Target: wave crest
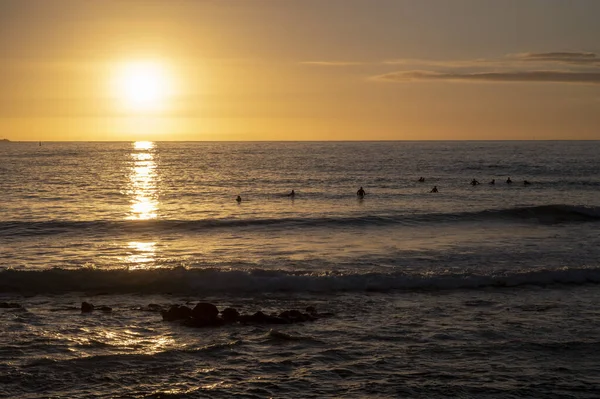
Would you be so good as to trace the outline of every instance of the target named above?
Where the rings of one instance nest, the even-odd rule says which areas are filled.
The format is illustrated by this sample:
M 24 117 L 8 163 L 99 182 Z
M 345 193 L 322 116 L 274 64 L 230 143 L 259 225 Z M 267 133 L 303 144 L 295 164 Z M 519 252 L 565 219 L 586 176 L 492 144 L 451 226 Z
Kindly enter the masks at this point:
M 584 268 L 542 269 L 479 275 L 468 273 L 441 274 L 374 273 L 358 274 L 293 272 L 261 269 L 249 270 L 189 269 L 179 267 L 170 269 L 135 270 L 115 269 L 51 269 L 38 271 L 26 270 L 5 270 L 0 273 L 0 292 L 39 294 L 79 292 L 115 294 L 119 293 L 164 294 L 234 294 L 280 292 L 308 292 L 323 293 L 371 291 L 390 291 L 447 290 L 513 287 L 528 285 L 543 286 L 557 284 L 573 284 L 600 283 L 600 268 Z

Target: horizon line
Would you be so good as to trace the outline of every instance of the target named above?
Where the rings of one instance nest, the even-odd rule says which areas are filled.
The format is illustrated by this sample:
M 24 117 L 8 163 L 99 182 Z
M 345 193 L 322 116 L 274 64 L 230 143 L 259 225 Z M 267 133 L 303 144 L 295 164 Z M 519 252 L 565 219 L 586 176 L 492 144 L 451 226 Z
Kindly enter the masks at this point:
M 582 141 L 591 142 L 596 141 L 600 141 L 600 139 L 447 139 L 413 140 L 409 139 L 371 140 L 152 140 L 148 139 L 132 140 L 14 140 L 1 138 L 0 142 L 21 143 L 58 143 L 77 142 L 100 143 L 121 143 L 142 142 L 146 141 L 151 142 L 166 142 L 197 143 L 201 142 L 206 143 L 212 142 L 231 143 L 289 143 L 324 143 L 329 142 L 336 143 L 352 142 L 356 143 L 365 142 L 531 142 Z

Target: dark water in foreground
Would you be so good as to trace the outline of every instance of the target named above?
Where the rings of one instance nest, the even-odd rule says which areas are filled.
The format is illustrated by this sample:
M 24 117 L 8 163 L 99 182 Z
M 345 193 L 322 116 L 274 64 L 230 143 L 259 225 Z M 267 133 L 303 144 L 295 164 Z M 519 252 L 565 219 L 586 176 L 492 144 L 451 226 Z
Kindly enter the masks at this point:
M 0 143 L 0 302 L 19 303 L 22 308 L 0 310 L 0 398 L 53 398 L 338 397 L 498 397 L 594 398 L 600 396 L 600 357 L 594 349 L 599 345 L 600 220 L 599 142 L 543 142 L 399 143 L 47 143 L 41 147 L 27 143 Z M 230 305 L 247 312 L 313 307 L 335 316 L 307 323 L 288 325 L 234 325 L 211 329 L 196 329 L 162 321 L 158 313 L 141 310 L 150 303 L 164 304 L 210 301 L 222 309 Z M 114 308 L 111 313 L 80 314 L 79 305 L 83 300 Z M 358 201 L 355 192 L 361 184 L 369 194 Z M 294 200 L 284 195 L 293 188 L 297 194 Z M 468 185 L 474 177 L 483 184 Z M 428 193 L 435 184 L 440 193 Z

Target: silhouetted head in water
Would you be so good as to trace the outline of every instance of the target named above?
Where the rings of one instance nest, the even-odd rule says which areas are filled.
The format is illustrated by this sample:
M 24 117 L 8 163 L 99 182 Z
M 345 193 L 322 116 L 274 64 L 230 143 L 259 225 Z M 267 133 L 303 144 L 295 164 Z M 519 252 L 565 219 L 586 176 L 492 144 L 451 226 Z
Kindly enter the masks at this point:
M 361 186 L 359 190 L 357 192 L 357 196 L 364 197 L 366 193 L 362 186 Z
M 295 191 L 293 190 L 287 195 L 290 197 L 294 197 L 295 195 Z
M 492 179 L 489 183 L 490 185 L 494 185 L 495 183 L 495 179 Z
M 479 184 L 481 184 L 475 179 L 474 178 L 471 182 L 471 185 L 475 186 Z
M 509 176 L 506 182 L 507 184 L 511 184 L 512 182 L 512 180 L 510 178 Z
M 241 196 L 238 195 L 236 199 L 236 200 L 239 204 L 242 200 Z
M 433 193 L 437 193 L 438 191 L 437 186 L 434 186 L 430 192 Z
M 425 182 L 425 178 L 423 177 L 421 177 L 417 180 L 420 182 Z

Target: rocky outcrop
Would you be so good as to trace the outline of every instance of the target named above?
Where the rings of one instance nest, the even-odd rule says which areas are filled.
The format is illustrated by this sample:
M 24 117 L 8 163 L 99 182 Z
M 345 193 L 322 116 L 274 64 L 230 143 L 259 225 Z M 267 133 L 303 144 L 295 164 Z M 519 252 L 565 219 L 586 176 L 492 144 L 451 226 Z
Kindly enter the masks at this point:
M 173 305 L 166 311 L 160 311 L 164 321 L 169 321 L 184 320 L 192 316 L 192 309 L 186 306 L 180 305 Z
M 198 303 L 192 311 L 192 317 L 196 319 L 208 321 L 216 320 L 218 318 L 219 312 L 218 308 L 214 305 L 210 303 Z
M 226 323 L 233 323 L 237 322 L 240 315 L 240 313 L 234 308 L 225 308 L 221 313 L 221 317 L 225 322 Z
M 168 311 L 162 311 L 163 320 L 168 321 L 179 321 L 184 325 L 192 327 L 216 327 L 231 324 L 288 324 L 314 321 L 322 317 L 327 317 L 332 314 L 321 314 L 317 312 L 315 308 L 311 306 L 306 309 L 306 313 L 298 310 L 287 310 L 274 314 L 267 314 L 261 311 L 258 311 L 252 314 L 241 314 L 237 309 L 229 307 L 220 312 L 214 304 L 208 303 L 199 303 L 192 309 L 183 305 L 172 305 Z

